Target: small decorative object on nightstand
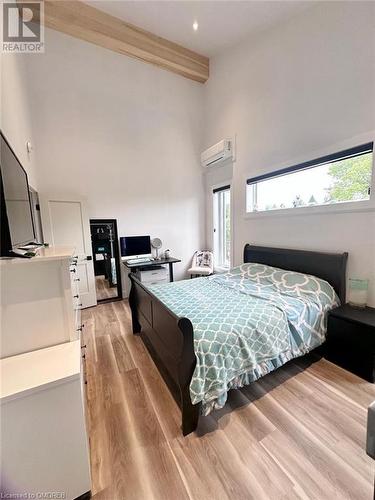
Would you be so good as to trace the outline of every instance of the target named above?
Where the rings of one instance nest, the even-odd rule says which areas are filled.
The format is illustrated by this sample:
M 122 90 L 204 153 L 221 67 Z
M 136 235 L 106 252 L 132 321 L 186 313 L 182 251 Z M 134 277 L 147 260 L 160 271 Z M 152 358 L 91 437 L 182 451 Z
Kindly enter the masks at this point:
M 375 382 L 375 308 L 367 307 L 360 309 L 346 304 L 329 312 L 326 347 L 326 358 L 334 363 L 371 382 Z
M 367 279 L 359 279 L 349 278 L 349 299 L 348 301 L 350 305 L 354 307 L 365 308 L 367 304 L 368 284 L 369 283 Z

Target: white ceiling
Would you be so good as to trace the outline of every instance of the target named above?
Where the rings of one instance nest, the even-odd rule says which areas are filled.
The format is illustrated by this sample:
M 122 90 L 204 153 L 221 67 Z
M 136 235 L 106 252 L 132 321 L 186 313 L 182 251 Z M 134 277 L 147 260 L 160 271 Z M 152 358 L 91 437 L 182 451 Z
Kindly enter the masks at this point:
M 180 44 L 185 47 L 207 56 L 211 56 L 251 35 L 283 21 L 312 5 L 314 1 L 255 1 L 249 0 L 245 1 L 231 0 L 223 1 L 219 0 L 195 1 L 162 1 L 158 0 L 152 1 L 135 0 L 131 1 L 95 0 L 86 2 L 99 9 L 146 30 Z M 199 22 L 199 29 L 195 32 L 191 27 L 195 19 Z

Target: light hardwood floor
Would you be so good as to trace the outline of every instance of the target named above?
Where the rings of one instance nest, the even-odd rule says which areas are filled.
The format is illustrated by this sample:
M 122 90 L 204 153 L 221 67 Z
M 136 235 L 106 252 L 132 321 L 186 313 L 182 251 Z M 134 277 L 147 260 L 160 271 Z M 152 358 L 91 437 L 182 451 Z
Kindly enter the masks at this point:
M 171 499 L 219 500 L 230 499 L 340 499 L 371 500 L 373 496 L 374 462 L 365 454 L 366 407 L 375 399 L 374 386 L 322 359 L 310 365 L 304 360 L 295 361 L 242 390 L 232 391 L 224 409 L 200 420 L 198 432 L 183 438 L 180 429 L 180 412 L 139 337 L 132 335 L 130 313 L 127 302 L 122 301 L 100 305 L 84 311 L 87 384 L 87 412 L 94 500 L 147 499 Z
M 109 284 L 108 280 L 106 280 L 104 275 L 100 275 L 95 277 L 96 288 L 97 300 L 101 300 L 109 298 L 117 297 L 117 288 L 116 286 L 112 287 L 109 286 Z

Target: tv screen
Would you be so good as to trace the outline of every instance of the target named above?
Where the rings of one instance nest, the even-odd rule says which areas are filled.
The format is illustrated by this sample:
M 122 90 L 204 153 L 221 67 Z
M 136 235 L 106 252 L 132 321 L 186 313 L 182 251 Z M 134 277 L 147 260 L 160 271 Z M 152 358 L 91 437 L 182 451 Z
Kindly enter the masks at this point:
M 33 241 L 35 238 L 29 194 L 28 176 L 5 139 L 1 133 L 0 167 L 1 169 L 1 177 L 3 188 L 4 204 L 6 214 L 2 213 L 2 219 L 7 218 L 9 229 L 11 249 Z
M 129 237 L 120 237 L 121 257 L 127 257 L 134 256 L 151 254 L 151 247 L 150 236 L 133 236 Z

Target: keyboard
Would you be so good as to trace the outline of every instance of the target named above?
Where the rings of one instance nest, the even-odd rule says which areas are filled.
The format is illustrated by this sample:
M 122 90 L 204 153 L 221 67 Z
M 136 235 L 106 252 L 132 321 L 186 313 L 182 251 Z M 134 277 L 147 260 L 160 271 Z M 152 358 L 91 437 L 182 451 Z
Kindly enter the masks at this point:
M 144 263 L 153 262 L 153 259 L 149 258 L 139 258 L 137 259 L 133 259 L 127 260 L 127 263 L 131 265 L 134 264 L 139 264 Z

